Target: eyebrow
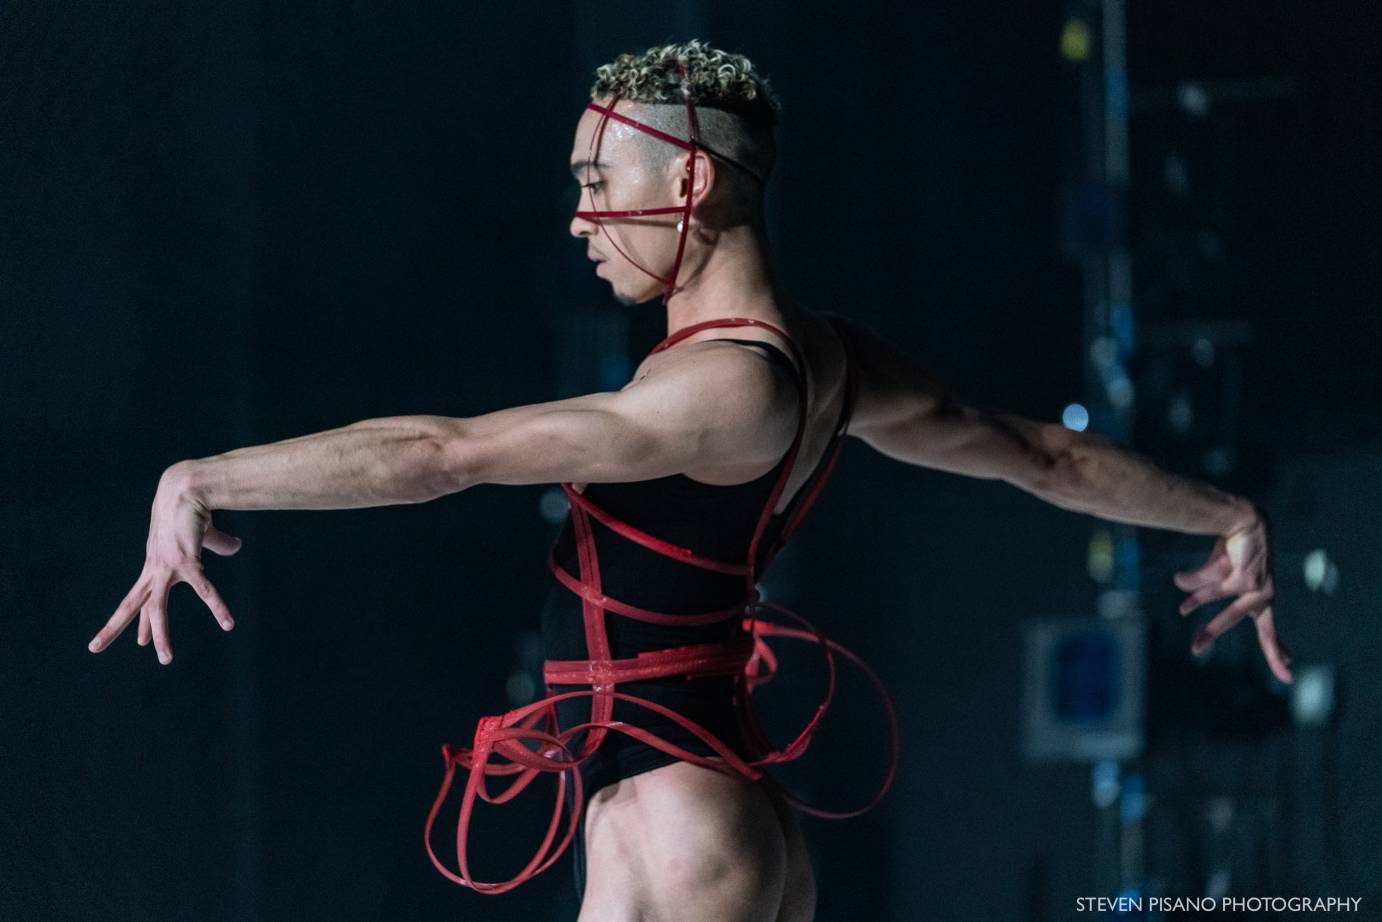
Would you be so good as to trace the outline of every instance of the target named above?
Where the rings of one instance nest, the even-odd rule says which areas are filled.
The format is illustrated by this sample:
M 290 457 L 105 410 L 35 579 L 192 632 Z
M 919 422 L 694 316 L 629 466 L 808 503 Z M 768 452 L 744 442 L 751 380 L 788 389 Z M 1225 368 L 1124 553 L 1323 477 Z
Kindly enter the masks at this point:
M 609 166 L 609 164 L 584 159 L 573 162 L 570 166 L 572 175 L 577 178 L 581 178 L 584 172 L 588 167 L 598 169 L 596 170 Z

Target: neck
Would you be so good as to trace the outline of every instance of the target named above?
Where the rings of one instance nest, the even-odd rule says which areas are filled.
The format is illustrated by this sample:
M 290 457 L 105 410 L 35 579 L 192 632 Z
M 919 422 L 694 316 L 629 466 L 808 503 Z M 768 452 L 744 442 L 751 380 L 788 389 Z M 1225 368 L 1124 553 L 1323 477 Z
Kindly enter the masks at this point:
M 684 280 L 681 287 L 667 300 L 667 336 L 689 325 L 707 320 L 729 317 L 745 317 L 763 320 L 781 327 L 788 307 L 778 290 L 768 257 L 766 237 L 753 225 L 740 225 L 721 232 L 702 263 L 697 265 L 684 259 L 680 275 Z

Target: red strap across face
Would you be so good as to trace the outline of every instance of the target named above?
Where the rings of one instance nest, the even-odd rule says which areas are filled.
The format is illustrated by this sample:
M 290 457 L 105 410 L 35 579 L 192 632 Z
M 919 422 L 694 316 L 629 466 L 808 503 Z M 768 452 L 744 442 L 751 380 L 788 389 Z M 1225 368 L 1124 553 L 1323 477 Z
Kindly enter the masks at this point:
M 665 279 L 640 264 L 621 248 L 610 234 L 608 240 L 622 256 L 642 271 L 664 284 L 663 304 L 667 302 L 674 293 L 689 231 L 695 178 L 696 153 L 701 150 L 698 124 L 684 60 L 677 63 L 681 79 L 681 89 L 687 108 L 690 139 L 684 140 L 616 112 L 614 108 L 619 99 L 619 93 L 615 92 L 608 108 L 592 102 L 585 107 L 601 113 L 601 120 L 592 135 L 587 168 L 597 162 L 597 147 L 609 118 L 612 118 L 691 152 L 688 162 L 688 186 L 685 204 L 678 206 L 614 211 L 592 210 L 577 210 L 574 216 L 600 224 L 601 218 L 619 218 L 676 213 L 680 212 L 682 217 L 676 253 L 670 276 Z

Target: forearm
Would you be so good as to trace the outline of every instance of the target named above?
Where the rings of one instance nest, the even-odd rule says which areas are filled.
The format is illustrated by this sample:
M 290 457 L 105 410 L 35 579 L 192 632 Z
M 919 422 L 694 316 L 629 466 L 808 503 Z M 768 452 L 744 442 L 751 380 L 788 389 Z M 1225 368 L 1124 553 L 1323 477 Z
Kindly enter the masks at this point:
M 1029 488 L 1030 492 L 1058 506 L 1113 521 L 1192 534 L 1224 534 L 1254 521 L 1260 512 L 1249 500 L 1229 493 L 1207 483 L 1179 476 L 1159 467 L 1146 458 L 1102 435 L 1070 431 L 1061 426 L 1045 425 L 1033 436 L 1055 459 L 1050 478 Z
M 369 419 L 338 428 L 271 443 L 240 448 L 218 455 L 177 463 L 163 475 L 175 488 L 210 509 L 241 510 L 293 509 L 342 509 L 425 502 L 455 490 L 457 484 L 447 469 L 443 438 L 443 417 L 419 415 Z

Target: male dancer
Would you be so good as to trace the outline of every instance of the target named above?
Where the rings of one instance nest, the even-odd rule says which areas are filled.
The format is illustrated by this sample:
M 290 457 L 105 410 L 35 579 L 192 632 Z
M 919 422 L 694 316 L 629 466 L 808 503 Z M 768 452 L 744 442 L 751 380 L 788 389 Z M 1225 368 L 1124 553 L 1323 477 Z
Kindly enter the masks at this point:
M 961 403 L 906 354 L 859 325 L 810 313 L 791 301 L 771 271 L 763 219 L 763 186 L 773 162 L 772 129 L 777 102 L 749 61 L 694 41 L 621 57 L 598 70 L 592 101 L 577 123 L 570 164 L 588 199 L 571 226 L 622 304 L 643 304 L 662 294 L 671 346 L 650 352 L 623 389 L 461 418 L 413 415 L 366 420 L 341 428 L 175 464 L 164 473 L 155 498 L 143 572 L 89 649 L 100 652 L 139 614 L 138 643 L 153 643 L 163 664 L 171 661 L 166 602 L 171 585 L 188 581 L 227 631 L 234 625 L 229 609 L 203 572 L 200 549 L 233 555 L 240 542 L 211 524 L 214 509 L 335 509 L 422 502 L 483 483 L 520 484 L 563 482 L 574 502 L 600 492 L 605 507 L 653 494 L 680 513 L 659 523 L 753 555 L 757 540 L 734 510 L 766 500 L 773 512 L 789 517 L 843 432 L 904 463 L 1006 481 L 1056 505 L 1110 520 L 1218 537 L 1207 564 L 1175 576 L 1183 615 L 1212 600 L 1236 596 L 1196 637 L 1194 653 L 1248 616 L 1274 675 L 1289 683 L 1289 653 L 1274 633 L 1272 561 L 1266 520 L 1252 502 L 1160 469 L 1108 439 Z M 767 774 L 754 783 L 635 740 L 594 773 L 579 844 L 587 854 L 580 919 L 810 920 L 814 914 L 815 880 L 799 827 Z M 583 537 L 581 554 L 601 549 L 605 586 L 641 587 L 644 605 L 676 578 L 653 578 L 652 558 L 619 557 L 607 539 Z M 735 740 L 728 683 L 708 676 L 680 683 L 685 707 Z M 624 634 L 607 618 L 613 657 L 666 646 L 679 627 L 654 626 L 667 636 Z M 550 601 L 543 620 L 549 646 L 571 643 L 561 603 Z M 726 588 L 693 580 L 675 587 L 700 601 L 678 610 L 699 611 Z M 648 701 L 671 692 L 655 679 L 640 686 Z M 578 634 L 568 657 L 591 656 Z M 648 716 L 634 708 L 621 715 L 632 724 Z M 575 551 L 557 562 L 568 569 Z

